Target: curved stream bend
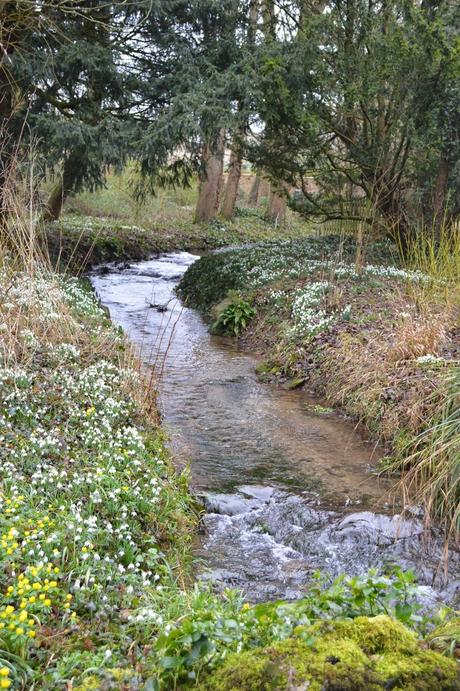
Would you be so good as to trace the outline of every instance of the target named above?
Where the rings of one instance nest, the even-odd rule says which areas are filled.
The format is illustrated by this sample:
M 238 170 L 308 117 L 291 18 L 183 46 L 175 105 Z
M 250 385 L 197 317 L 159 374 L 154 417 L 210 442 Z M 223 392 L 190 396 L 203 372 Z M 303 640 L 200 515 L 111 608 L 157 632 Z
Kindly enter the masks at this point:
M 211 336 L 198 312 L 182 307 L 173 290 L 187 268 L 198 257 L 182 251 L 131 265 L 102 267 L 92 275 L 92 283 L 115 323 L 120 324 L 140 349 L 144 361 L 162 370 L 161 403 L 175 453 L 184 460 L 191 459 L 193 485 L 204 497 L 207 513 L 204 520 L 205 536 L 199 549 L 206 566 L 204 577 L 211 577 L 221 584 L 242 587 L 250 600 L 300 597 L 315 569 L 334 575 L 342 572 L 363 573 L 371 567 L 396 562 L 417 572 L 428 600 L 441 596 L 451 601 L 460 585 L 460 559 L 456 553 L 450 560 L 450 577 L 446 580 L 439 566 L 443 545 L 434 538 L 428 555 L 422 544 L 422 524 L 418 518 L 403 521 L 389 512 L 384 500 L 388 489 L 371 472 L 376 460 L 371 446 L 363 442 L 351 425 L 335 415 L 321 416 L 306 412 L 309 399 L 303 391 L 289 391 L 258 381 L 252 356 L 238 351 L 232 341 Z

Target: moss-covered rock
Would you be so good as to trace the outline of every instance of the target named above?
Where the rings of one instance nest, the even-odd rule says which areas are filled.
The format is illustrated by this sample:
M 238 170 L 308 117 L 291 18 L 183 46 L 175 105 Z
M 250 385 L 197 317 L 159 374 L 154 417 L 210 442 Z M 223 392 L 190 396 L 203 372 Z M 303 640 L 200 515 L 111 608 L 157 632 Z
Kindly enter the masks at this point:
M 326 691 L 376 691 L 382 689 L 421 691 L 432 689 L 451 691 L 460 687 L 457 665 L 455 661 L 430 650 L 423 650 L 415 636 L 402 625 L 385 616 L 379 616 L 374 618 L 358 618 L 353 621 L 323 622 L 315 625 L 306 631 L 308 643 L 299 639 L 291 639 L 273 644 L 269 647 L 232 655 L 221 668 L 203 682 L 200 688 L 207 691 Z
M 387 651 L 411 650 L 418 651 L 418 643 L 415 634 L 398 622 L 385 615 L 380 615 L 372 618 L 362 617 L 350 620 L 330 622 L 326 621 L 314 625 L 310 630 L 312 635 L 324 640 L 343 638 L 353 640 L 368 655 L 382 654 Z

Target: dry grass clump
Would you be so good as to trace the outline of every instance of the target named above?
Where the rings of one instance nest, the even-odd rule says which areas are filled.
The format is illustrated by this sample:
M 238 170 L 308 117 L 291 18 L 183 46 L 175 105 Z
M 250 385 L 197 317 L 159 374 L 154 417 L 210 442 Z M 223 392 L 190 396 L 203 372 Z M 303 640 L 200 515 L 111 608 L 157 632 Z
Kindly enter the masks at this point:
M 448 543 L 458 542 L 460 533 L 460 363 L 453 358 L 448 368 L 439 373 L 436 391 L 424 399 L 431 412 L 421 432 L 404 447 L 394 461 L 392 468 L 401 474 L 400 484 L 407 506 L 416 502 L 423 506 L 427 523 L 435 520 L 441 523 Z M 460 223 L 447 225 L 443 223 L 436 233 L 420 233 L 410 249 L 409 259 L 412 267 L 424 271 L 431 279 L 418 287 L 416 298 L 422 309 L 434 304 L 440 305 L 443 310 L 426 330 L 426 340 L 433 340 L 431 353 L 442 352 L 446 345 L 446 331 L 443 325 L 458 326 L 458 317 L 460 310 Z
M 407 446 L 393 464 L 393 470 L 401 473 L 400 485 L 407 505 L 413 504 L 415 498 L 424 509 L 426 519 L 428 523 L 435 519 L 441 522 L 449 542 L 458 542 L 460 531 L 460 369 L 457 365 L 444 378 L 442 391 L 443 395 L 441 403 L 437 402 L 432 419 L 427 427 L 412 443 Z
M 321 346 L 317 365 L 309 373 L 310 379 L 318 388 L 322 388 L 330 401 L 342 407 L 365 426 L 380 441 L 391 446 L 403 430 L 405 434 L 418 435 L 423 428 L 431 414 L 433 403 L 432 397 L 437 387 L 437 373 L 431 370 L 422 368 L 417 361 L 418 356 L 437 354 L 447 341 L 447 328 L 444 315 L 434 315 L 431 319 L 408 316 L 402 323 L 396 318 L 396 326 L 392 326 L 392 320 L 388 318 L 371 327 L 348 330 L 346 326 L 332 339 Z
M 416 359 L 426 355 L 433 355 L 438 354 L 446 343 L 447 337 L 447 326 L 450 320 L 449 315 L 444 311 L 439 314 L 430 314 L 425 316 L 415 317 L 411 315 L 403 319 L 401 326 L 397 330 L 394 345 L 388 347 L 385 354 L 387 359 L 391 362 Z

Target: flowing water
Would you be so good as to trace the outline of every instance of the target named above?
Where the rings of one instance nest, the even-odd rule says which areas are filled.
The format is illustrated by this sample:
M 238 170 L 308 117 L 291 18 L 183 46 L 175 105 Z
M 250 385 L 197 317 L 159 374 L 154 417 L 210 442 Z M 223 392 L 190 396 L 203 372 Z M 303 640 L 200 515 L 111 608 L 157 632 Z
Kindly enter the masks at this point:
M 160 391 L 162 409 L 177 462 L 190 461 L 193 487 L 202 496 L 207 512 L 203 520 L 203 535 L 196 553 L 204 559 L 200 577 L 213 579 L 220 586 L 242 587 L 249 600 L 301 597 L 315 569 L 334 575 L 344 572 L 356 574 L 366 572 L 370 567 L 398 563 L 417 572 L 427 599 L 453 599 L 460 585 L 460 559 L 453 553 L 448 577 L 441 566 L 442 543 L 434 534 L 428 549 L 419 517 L 402 520 L 388 502 L 390 487 L 374 475 L 379 452 L 360 437 L 351 423 L 334 414 L 313 414 L 315 401 L 301 390 L 289 391 L 279 386 L 260 382 L 255 374 L 255 358 L 237 349 L 233 340 L 209 336 L 208 327 L 197 312 L 184 307 L 176 297 L 173 289 L 196 256 L 185 252 L 167 253 L 149 261 L 100 268 L 92 275 L 92 283 L 115 323 L 120 324 L 140 350 L 144 362 L 162 373 Z

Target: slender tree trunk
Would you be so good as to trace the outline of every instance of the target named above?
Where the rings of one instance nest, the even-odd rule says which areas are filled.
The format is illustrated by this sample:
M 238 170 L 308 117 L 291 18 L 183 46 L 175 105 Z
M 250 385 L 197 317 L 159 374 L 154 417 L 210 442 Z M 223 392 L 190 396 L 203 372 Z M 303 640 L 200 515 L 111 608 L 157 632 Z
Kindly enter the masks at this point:
M 261 182 L 261 179 L 259 175 L 256 175 L 252 184 L 248 198 L 248 204 L 252 206 L 257 206 Z
M 434 194 L 433 207 L 433 216 L 435 227 L 438 231 L 441 227 L 445 212 L 445 205 L 449 171 L 449 163 L 446 155 L 443 150 L 440 155 Z
M 226 219 L 231 220 L 234 216 L 242 166 L 242 158 L 241 153 L 233 149 L 231 153 L 229 168 L 225 193 L 222 210 L 222 216 Z
M 75 168 L 78 163 L 78 158 L 76 154 L 70 154 L 65 161 L 61 175 L 54 186 L 46 203 L 45 204 L 42 216 L 43 221 L 48 222 L 59 220 L 65 201 L 69 194 L 73 191 L 75 179 Z
M 272 185 L 269 185 L 268 204 L 265 216 L 265 220 L 272 222 L 278 225 L 283 225 L 285 220 L 286 212 L 286 200 L 278 195 Z M 263 0 L 262 7 L 263 32 L 267 45 L 273 45 L 276 39 L 276 25 L 277 19 L 275 9 L 275 4 L 274 0 Z M 271 133 L 268 131 L 269 139 Z
M 66 195 L 64 189 L 63 178 L 61 177 L 56 183 L 52 189 L 43 211 L 42 218 L 44 222 L 49 222 L 58 220 L 61 214 Z
M 286 217 L 286 199 L 278 195 L 271 184 L 270 188 L 267 211 L 266 210 L 265 219 L 270 222 L 274 223 L 277 225 L 283 225 Z
M 363 264 L 364 256 L 364 233 L 363 222 L 359 221 L 358 226 L 356 240 L 355 268 L 357 273 L 360 274 L 362 273 Z
M 214 152 L 205 144 L 203 151 L 203 164 L 204 171 L 199 186 L 199 191 L 194 220 L 196 223 L 207 222 L 215 218 L 218 212 L 220 196 L 222 185 L 224 146 L 224 137 L 222 132 L 219 137 Z
M 14 148 L 12 142 L 10 130 L 10 122 L 13 112 L 13 103 L 14 99 L 11 78 L 6 67 L 0 67 L 0 225 L 5 225 L 8 214 L 8 204 L 7 200 L 8 194 L 7 190 L 10 167 L 11 167 Z M 3 61 L 6 59 L 2 56 Z

